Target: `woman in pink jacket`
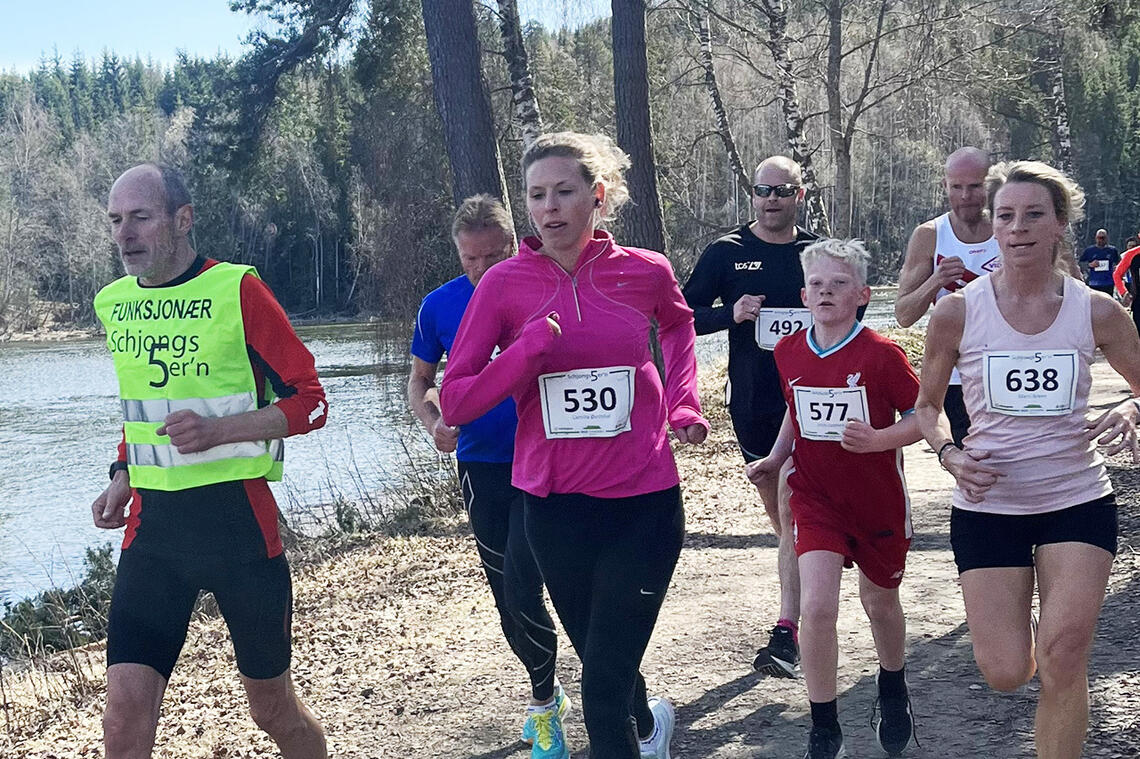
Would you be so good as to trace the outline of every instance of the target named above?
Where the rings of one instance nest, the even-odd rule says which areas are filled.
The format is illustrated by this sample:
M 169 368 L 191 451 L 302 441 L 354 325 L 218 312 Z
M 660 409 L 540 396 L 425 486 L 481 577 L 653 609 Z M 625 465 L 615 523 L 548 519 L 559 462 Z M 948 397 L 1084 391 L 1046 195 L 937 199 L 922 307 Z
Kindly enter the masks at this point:
M 582 704 L 593 759 L 667 759 L 674 720 L 672 707 L 664 699 L 648 699 L 639 667 L 680 552 L 685 527 L 678 475 L 668 440 L 669 427 L 681 442 L 702 443 L 708 430 L 698 400 L 692 312 L 685 303 L 668 260 L 660 253 L 617 245 L 609 233 L 597 228 L 629 198 L 623 176 L 629 158 L 606 137 L 565 132 L 540 136 L 527 150 L 522 161 L 530 217 L 538 236 L 524 239 L 518 255 L 492 267 L 478 285 L 460 325 L 441 387 L 444 422 L 458 426 L 479 416 L 509 395 L 516 400 L 519 419 L 512 481 L 525 492 L 525 529 L 556 610 L 582 662 Z M 657 322 L 666 378 L 663 384 L 650 352 L 650 328 Z

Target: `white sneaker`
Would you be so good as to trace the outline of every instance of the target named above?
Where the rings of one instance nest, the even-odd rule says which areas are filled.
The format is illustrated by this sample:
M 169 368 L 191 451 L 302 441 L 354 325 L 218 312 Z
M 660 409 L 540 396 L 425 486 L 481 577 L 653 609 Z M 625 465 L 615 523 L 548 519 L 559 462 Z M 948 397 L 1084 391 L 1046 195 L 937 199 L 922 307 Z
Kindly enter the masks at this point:
M 670 759 L 670 745 L 675 723 L 675 711 L 671 703 L 663 698 L 654 697 L 647 700 L 655 721 L 655 729 L 650 738 L 639 742 L 640 754 L 641 759 Z

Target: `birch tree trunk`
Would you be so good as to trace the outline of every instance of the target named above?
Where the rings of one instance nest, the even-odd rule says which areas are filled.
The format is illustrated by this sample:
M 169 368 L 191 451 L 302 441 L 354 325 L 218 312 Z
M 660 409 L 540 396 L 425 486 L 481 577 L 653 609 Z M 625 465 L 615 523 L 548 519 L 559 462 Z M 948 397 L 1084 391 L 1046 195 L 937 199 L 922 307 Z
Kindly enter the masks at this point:
M 787 12 L 783 0 L 761 0 L 761 8 L 768 21 L 769 36 L 767 44 L 776 65 L 779 94 L 784 117 L 786 137 L 794 160 L 801 165 L 805 190 L 806 226 L 815 233 L 830 237 L 831 229 L 826 209 L 824 205 L 812 157 L 804 135 L 804 119 L 789 50 L 791 42 L 787 34 Z
M 517 0 L 498 0 L 500 28 L 511 83 L 512 99 L 520 126 L 524 147 L 528 147 L 543 132 L 542 119 L 530 69 L 528 56 L 522 35 Z
M 845 238 L 850 236 L 851 220 L 851 146 L 844 118 L 841 87 L 842 67 L 842 29 L 844 0 L 828 0 L 826 8 L 828 17 L 828 55 L 825 79 L 825 88 L 827 96 L 827 120 L 833 161 L 835 165 L 835 176 L 833 232 L 836 236 Z
M 1051 139 L 1054 155 L 1059 168 L 1067 174 L 1073 177 L 1073 155 L 1068 108 L 1065 91 L 1063 62 L 1064 58 L 1064 40 L 1062 34 L 1058 33 L 1050 39 L 1048 50 L 1050 73 L 1050 89 L 1047 94 L 1049 106 L 1049 118 L 1052 126 Z
M 457 207 L 464 198 L 479 193 L 488 193 L 501 199 L 505 205 L 509 203 L 495 134 L 489 95 L 483 76 L 472 0 L 421 0 L 436 104 L 443 123 L 452 175 L 453 199 Z
M 645 36 L 645 0 L 612 0 L 612 28 L 617 138 L 618 145 L 629 154 L 632 164 L 626 176 L 632 200 L 622 211 L 623 231 L 629 244 L 664 252 L 666 247 L 662 214 L 658 192 L 649 103 L 648 67 Z
M 709 14 L 707 10 L 697 13 L 699 47 L 701 64 L 704 70 L 704 80 L 712 103 L 717 125 L 717 131 L 727 152 L 735 177 L 746 195 L 752 195 L 752 182 L 749 174 L 744 167 L 731 131 L 716 75 L 712 53 L 712 46 Z

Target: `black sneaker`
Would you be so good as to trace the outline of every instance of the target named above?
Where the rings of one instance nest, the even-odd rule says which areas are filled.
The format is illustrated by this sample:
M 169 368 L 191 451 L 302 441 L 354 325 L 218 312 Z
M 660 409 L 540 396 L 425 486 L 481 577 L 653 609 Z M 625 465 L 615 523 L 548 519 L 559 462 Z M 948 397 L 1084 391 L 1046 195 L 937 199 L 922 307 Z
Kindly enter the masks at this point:
M 758 650 L 753 665 L 756 670 L 775 677 L 792 678 L 796 677 L 796 672 L 799 661 L 799 650 L 792 630 L 782 625 L 776 625 L 773 629 L 767 646 Z
M 841 759 L 847 755 L 844 746 L 842 732 L 837 729 L 829 729 L 813 726 L 810 733 L 808 749 L 802 759 Z
M 872 724 L 879 746 L 891 757 L 900 756 L 909 744 L 914 734 L 914 724 L 908 692 L 893 696 L 885 696 L 880 692 L 873 708 Z

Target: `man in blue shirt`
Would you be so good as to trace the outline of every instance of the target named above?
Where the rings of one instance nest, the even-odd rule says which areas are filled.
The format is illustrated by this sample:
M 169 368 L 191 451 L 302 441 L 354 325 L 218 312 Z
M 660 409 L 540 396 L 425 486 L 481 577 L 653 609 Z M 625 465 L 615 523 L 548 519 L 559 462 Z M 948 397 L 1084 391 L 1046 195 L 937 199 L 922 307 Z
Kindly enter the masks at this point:
M 523 740 L 532 744 L 532 759 L 569 759 L 560 722 L 571 706 L 555 676 L 557 635 L 543 599 L 543 581 L 524 532 L 522 492 L 510 485 L 517 414 L 511 397 L 471 423 L 458 428 L 447 426 L 440 416 L 436 378 L 439 362 L 452 346 L 467 305 L 484 273 L 493 265 L 514 254 L 516 245 L 512 218 L 500 202 L 489 195 L 477 195 L 464 200 L 453 219 L 452 235 L 464 273 L 429 293 L 420 305 L 411 346 L 412 368 L 408 384 L 409 407 L 430 434 L 437 449 L 444 453 L 456 452 L 461 491 L 479 554 L 498 609 L 506 641 L 530 674 L 532 695 L 522 733 Z
M 1107 231 L 1103 229 L 1098 229 L 1095 236 L 1095 244 L 1086 248 L 1079 259 L 1089 287 L 1112 296 L 1114 291 L 1113 272 L 1120 260 L 1120 255 L 1115 247 L 1107 244 Z

